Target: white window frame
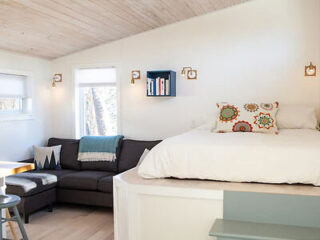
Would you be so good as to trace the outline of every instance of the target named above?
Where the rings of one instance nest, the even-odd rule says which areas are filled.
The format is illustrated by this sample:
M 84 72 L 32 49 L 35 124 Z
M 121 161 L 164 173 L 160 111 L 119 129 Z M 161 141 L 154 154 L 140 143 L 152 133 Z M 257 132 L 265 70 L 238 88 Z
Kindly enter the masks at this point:
M 18 111 L 14 112 L 14 111 L 6 113 L 0 113 L 0 121 L 9 121 L 22 120 L 26 120 L 33 119 L 33 74 L 30 72 L 23 71 L 10 69 L 0 69 L 0 74 L 17 75 L 25 76 L 26 78 L 26 85 L 27 97 L 21 99 L 22 111 Z
M 78 70 L 85 69 L 108 68 L 114 68 L 116 72 L 116 83 L 101 83 L 85 84 L 81 84 L 82 87 L 89 86 L 87 87 L 98 86 L 116 86 L 117 100 L 116 98 L 117 106 L 117 134 L 121 134 L 122 130 L 121 128 L 120 101 L 120 87 L 119 64 L 107 64 L 103 63 L 101 64 L 89 64 L 74 66 L 73 69 L 73 123 L 74 121 L 73 136 L 75 138 L 80 138 L 84 128 L 80 126 L 83 121 L 83 113 L 79 105 L 81 104 L 83 107 L 83 103 L 80 103 L 81 99 L 84 99 L 79 96 L 80 92 L 79 90 L 79 86 L 77 82 L 77 74 Z

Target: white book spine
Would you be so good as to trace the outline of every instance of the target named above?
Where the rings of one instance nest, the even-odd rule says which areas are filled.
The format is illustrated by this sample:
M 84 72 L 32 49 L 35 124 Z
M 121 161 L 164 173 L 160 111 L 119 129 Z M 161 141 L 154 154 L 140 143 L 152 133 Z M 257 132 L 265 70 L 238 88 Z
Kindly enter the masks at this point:
M 165 95 L 169 96 L 170 94 L 170 83 L 169 79 L 166 79 L 165 82 L 166 88 L 165 86 L 166 91 Z
M 147 95 L 151 95 L 151 88 L 150 90 L 151 84 L 151 80 L 149 77 L 147 80 Z
M 164 96 L 165 94 L 165 79 L 163 78 L 161 78 L 161 95 Z
M 156 95 L 159 96 L 160 94 L 159 87 L 160 89 L 160 78 L 158 78 L 160 77 L 156 78 Z
M 152 78 L 150 83 L 151 85 L 151 89 L 150 87 L 151 91 L 151 94 L 149 95 L 153 96 L 154 94 L 153 88 L 153 84 L 154 80 Z

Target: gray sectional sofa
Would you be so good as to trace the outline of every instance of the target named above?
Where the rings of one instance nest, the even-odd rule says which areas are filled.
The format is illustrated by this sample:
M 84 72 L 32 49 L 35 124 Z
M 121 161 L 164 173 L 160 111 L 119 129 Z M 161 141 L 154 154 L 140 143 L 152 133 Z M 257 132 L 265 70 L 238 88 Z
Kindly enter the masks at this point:
M 52 205 L 57 202 L 91 205 L 96 206 L 109 207 L 113 207 L 113 177 L 136 166 L 142 154 L 145 149 L 151 149 L 161 141 L 141 141 L 125 139 L 120 141 L 117 150 L 117 160 L 114 162 L 88 162 L 84 163 L 77 161 L 79 140 L 71 139 L 50 138 L 47 146 L 62 145 L 60 156 L 61 169 L 57 170 L 36 170 L 18 174 L 6 178 L 6 194 L 15 194 L 21 197 L 22 200 L 18 207 L 21 214 L 23 214 L 25 223 L 29 223 L 29 214 L 43 208 L 48 207 L 49 211 L 52 211 Z M 31 158 L 28 162 L 33 162 Z

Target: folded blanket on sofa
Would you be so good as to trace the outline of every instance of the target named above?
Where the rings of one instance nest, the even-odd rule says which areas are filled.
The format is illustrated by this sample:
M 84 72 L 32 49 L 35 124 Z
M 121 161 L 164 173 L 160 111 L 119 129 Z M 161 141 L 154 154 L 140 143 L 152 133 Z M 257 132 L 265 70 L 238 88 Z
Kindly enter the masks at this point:
M 116 152 L 119 142 L 123 137 L 122 135 L 119 135 L 115 136 L 86 136 L 81 138 L 80 140 L 78 156 L 78 161 L 115 161 L 116 157 Z

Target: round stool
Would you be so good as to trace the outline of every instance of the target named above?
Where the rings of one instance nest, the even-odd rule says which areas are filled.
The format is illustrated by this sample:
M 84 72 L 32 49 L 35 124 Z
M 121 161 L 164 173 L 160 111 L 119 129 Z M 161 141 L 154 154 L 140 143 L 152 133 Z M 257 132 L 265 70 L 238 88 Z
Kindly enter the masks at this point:
M 21 199 L 19 196 L 13 195 L 0 195 L 0 210 L 7 208 L 10 209 L 10 207 L 13 211 L 14 215 L 13 217 L 10 217 L 10 215 L 5 218 L 1 216 L 0 231 L 0 240 L 3 240 L 3 233 L 2 224 L 11 221 L 15 221 L 17 222 L 23 238 L 23 240 L 28 240 L 28 238 L 21 219 L 17 208 L 17 205 L 20 203 Z

